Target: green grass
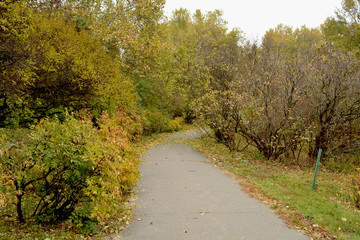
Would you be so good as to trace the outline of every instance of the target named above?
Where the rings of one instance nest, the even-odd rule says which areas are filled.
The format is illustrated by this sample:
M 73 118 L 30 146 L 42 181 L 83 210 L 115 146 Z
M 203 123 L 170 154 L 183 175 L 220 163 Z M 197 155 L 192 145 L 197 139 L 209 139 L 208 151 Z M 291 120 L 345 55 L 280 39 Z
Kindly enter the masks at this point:
M 270 196 L 285 204 L 290 208 L 300 213 L 305 217 L 312 220 L 312 222 L 323 227 L 334 235 L 342 238 L 355 239 L 360 239 L 360 217 L 359 212 L 347 205 L 342 196 L 346 194 L 341 192 L 341 189 L 337 186 L 329 186 L 329 182 L 319 179 L 318 184 L 319 184 L 318 191 L 313 191 L 311 188 L 311 175 L 298 170 L 299 171 L 293 171 L 281 172 L 270 178 L 262 178 L 264 179 L 253 178 L 257 185 L 266 193 Z M 335 195 L 335 193 L 339 193 L 340 198 Z M 324 172 L 323 175 L 330 175 Z
M 274 161 L 268 161 L 258 155 L 255 150 L 248 151 L 243 153 L 234 153 L 230 152 L 222 145 L 209 138 L 203 138 L 199 140 L 187 140 L 186 142 L 194 146 L 210 158 L 217 165 L 228 172 L 242 185 L 247 192 L 265 202 L 295 228 L 300 228 L 307 234 L 311 236 L 315 239 L 321 239 L 325 236 L 340 239 L 360 240 L 360 211 L 351 205 L 349 198 L 351 191 L 351 176 L 344 173 L 337 173 L 324 170 L 319 171 L 317 181 L 318 186 L 315 192 L 312 190 L 313 172 L 313 168 L 303 168 L 290 166 Z

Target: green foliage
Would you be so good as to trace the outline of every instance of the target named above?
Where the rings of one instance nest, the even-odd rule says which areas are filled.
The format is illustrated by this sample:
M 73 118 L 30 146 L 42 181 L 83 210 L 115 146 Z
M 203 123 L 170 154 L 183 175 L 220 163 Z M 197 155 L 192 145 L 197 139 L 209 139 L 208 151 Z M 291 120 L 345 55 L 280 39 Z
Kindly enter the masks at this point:
M 95 219 L 90 218 L 91 212 L 86 209 L 79 209 L 81 210 L 74 211 L 70 217 L 71 221 L 75 226 L 75 230 L 80 233 L 89 235 L 90 234 L 94 234 L 96 231 L 96 226 L 100 223 Z
M 107 54 L 99 38 L 86 31 L 77 31 L 75 26 L 64 20 L 60 12 L 52 13 L 50 17 L 47 12 L 35 11 L 30 5 L 13 3 L 8 5 L 6 24 L 9 25 L 1 36 L 4 43 L 4 51 L 1 51 L 3 61 L 0 67 L 2 77 L 0 103 L 2 109 L 0 126 L 28 125 L 47 116 L 63 113 L 65 107 L 71 110 L 78 110 L 85 107 L 93 108 L 98 111 L 115 109 L 116 105 L 127 109 L 135 107 L 134 88 L 128 77 L 124 76 L 120 71 L 121 65 Z M 18 23 L 17 15 L 23 15 L 24 20 L 22 25 Z M 19 30 L 16 32 L 7 30 L 13 28 Z
M 177 117 L 171 120 L 171 118 L 169 115 L 165 114 L 158 110 L 148 111 L 150 110 L 144 110 L 142 113 L 143 126 L 143 130 L 145 135 L 149 135 L 153 133 L 157 133 L 174 131 L 178 131 L 182 128 L 183 124 L 183 120 L 184 121 L 182 117 Z
M 267 44 L 267 45 L 271 44 L 273 49 L 284 53 L 292 53 L 290 54 L 302 53 L 300 54 L 310 53 L 312 49 L 320 47 L 324 44 L 324 38 L 322 34 L 318 29 L 314 28 L 310 29 L 304 26 L 300 28 L 296 28 L 295 31 L 291 26 L 280 24 L 273 29 L 269 29 L 265 34 L 263 40 L 263 45 Z
M 144 134 L 147 135 L 154 133 L 158 133 L 163 132 L 171 130 L 169 129 L 170 117 L 166 115 L 158 110 L 154 110 L 152 111 L 148 110 L 144 110 L 142 114 L 143 122 Z
M 138 176 L 137 169 L 137 163 L 125 146 L 119 148 L 119 139 L 111 141 L 106 137 L 106 133 L 99 133 L 89 122 L 77 120 L 69 116 L 62 124 L 57 120 L 45 120 L 40 122 L 31 134 L 31 143 L 26 144 L 22 142 L 5 142 L 1 148 L 2 152 L 1 157 L 2 186 L 6 188 L 5 195 L 10 205 L 15 196 L 18 218 L 22 222 L 27 218 L 35 217 L 39 222 L 55 222 L 64 220 L 69 218 L 75 210 L 85 209 L 90 213 L 88 217 L 103 221 L 113 211 L 118 207 L 134 185 Z
M 239 53 L 239 45 L 243 40 L 242 33 L 238 29 L 234 29 L 229 32 L 227 28 L 226 23 L 222 18 L 222 12 L 218 10 L 211 12 L 203 13 L 199 10 L 192 17 L 187 9 L 179 9 L 174 12 L 172 17 L 167 24 L 167 29 L 166 33 L 170 42 L 174 46 L 170 50 L 170 54 L 169 61 L 171 69 L 168 73 L 175 83 L 175 94 L 180 95 L 176 100 L 176 104 L 179 108 L 177 111 L 185 115 L 190 122 L 195 114 L 193 104 L 195 100 L 205 94 L 207 90 L 206 86 L 210 84 L 221 88 L 223 84 L 233 77 L 235 71 Z
M 11 113 L 14 109 L 9 110 L 13 102 L 21 104 L 22 100 L 19 96 L 20 92 L 30 83 L 30 79 L 33 75 L 30 70 L 30 63 L 27 57 L 30 53 L 25 42 L 29 35 L 29 30 L 33 19 L 32 11 L 22 2 L 17 3 L 10 1 L 3 1 L 0 7 L 1 11 L 1 22 L 0 37 L 1 41 L 0 52 L 0 76 L 1 80 L 0 85 L 0 107 L 1 111 L 0 118 L 0 124 L 1 126 L 6 119 L 6 115 Z M 16 115 L 20 115 L 19 110 Z
M 360 24 L 359 20 L 360 10 L 360 4 L 359 0 L 342 0 L 342 9 L 336 12 L 336 18 L 332 17 L 328 18 L 325 23 L 321 25 L 321 29 L 324 35 L 326 40 L 330 43 L 334 44 L 337 48 L 344 49 L 355 54 L 359 57 L 360 35 Z

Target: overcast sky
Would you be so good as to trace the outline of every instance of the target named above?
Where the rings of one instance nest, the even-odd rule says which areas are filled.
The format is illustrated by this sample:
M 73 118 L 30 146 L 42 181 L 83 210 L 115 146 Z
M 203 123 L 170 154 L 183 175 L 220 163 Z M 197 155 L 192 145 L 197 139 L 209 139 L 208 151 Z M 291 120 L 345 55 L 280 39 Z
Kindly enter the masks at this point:
M 223 17 L 228 23 L 229 28 L 239 27 L 246 34 L 247 38 L 253 40 L 258 39 L 259 41 L 268 29 L 276 27 L 280 23 L 295 27 L 300 27 L 305 24 L 308 27 L 319 27 L 325 20 L 328 16 L 334 16 L 335 10 L 341 8 L 341 0 L 166 0 L 165 9 L 166 16 L 171 16 L 172 11 L 182 7 L 188 9 L 193 14 L 197 8 L 203 11 L 212 11 L 216 9 L 223 10 Z

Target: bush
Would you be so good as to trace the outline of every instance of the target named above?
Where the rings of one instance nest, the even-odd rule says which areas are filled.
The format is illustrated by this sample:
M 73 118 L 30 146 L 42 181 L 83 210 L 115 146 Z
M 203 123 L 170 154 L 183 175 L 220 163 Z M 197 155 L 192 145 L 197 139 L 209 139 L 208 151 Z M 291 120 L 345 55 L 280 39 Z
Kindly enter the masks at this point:
M 1 80 L 0 89 L 0 126 L 4 127 L 15 126 L 27 127 L 35 122 L 46 117 L 61 114 L 65 108 L 79 110 L 85 107 L 90 107 L 97 110 L 113 109 L 117 106 L 123 106 L 129 110 L 136 105 L 133 82 L 121 71 L 121 65 L 104 49 L 103 42 L 97 35 L 87 31 L 80 31 L 70 22 L 63 19 L 62 11 L 50 14 L 32 7 L 24 1 L 6 1 L 1 6 L 2 12 L 1 23 L 3 27 L 0 33 L 1 44 L 0 59 L 0 76 Z
M 151 110 L 153 111 L 148 110 L 144 110 L 142 115 L 143 119 L 143 125 L 144 133 L 145 135 L 149 135 L 153 133 L 156 133 L 170 131 L 169 125 L 170 121 L 170 117 L 167 116 L 163 113 L 158 110 Z
M 129 151 L 125 148 L 119 148 L 118 141 L 109 141 L 105 131 L 101 132 L 91 126 L 90 122 L 79 120 L 69 116 L 62 123 L 58 120 L 42 120 L 30 134 L 31 143 L 17 142 L 4 140 L 1 145 L 0 158 L 0 171 L 2 175 L 1 187 L 5 190 L 1 195 L 6 197 L 6 201 L 11 204 L 14 196 L 17 215 L 20 222 L 24 222 L 26 218 L 33 218 L 41 222 L 58 222 L 69 218 L 75 210 L 86 209 L 89 213 L 89 219 L 96 219 L 101 222 L 115 209 L 119 207 L 138 177 L 138 163 Z
M 103 133 L 107 138 L 107 140 L 111 141 L 117 144 L 130 146 L 130 142 L 138 139 L 143 133 L 142 118 L 135 112 L 127 113 L 121 110 L 117 109 L 115 113 L 111 117 L 105 110 L 99 120 L 100 128 Z M 124 146 L 120 147 L 124 150 Z
M 79 211 L 75 211 L 70 218 L 72 223 L 76 226 L 75 227 L 76 231 L 82 234 L 91 234 L 95 233 L 96 229 L 96 226 L 100 223 L 95 219 L 93 219 L 89 217 L 91 214 L 90 212 L 86 210 L 80 209 Z
M 178 117 L 174 119 L 169 122 L 169 127 L 171 130 L 178 131 L 180 130 L 184 122 L 183 118 L 179 117 Z

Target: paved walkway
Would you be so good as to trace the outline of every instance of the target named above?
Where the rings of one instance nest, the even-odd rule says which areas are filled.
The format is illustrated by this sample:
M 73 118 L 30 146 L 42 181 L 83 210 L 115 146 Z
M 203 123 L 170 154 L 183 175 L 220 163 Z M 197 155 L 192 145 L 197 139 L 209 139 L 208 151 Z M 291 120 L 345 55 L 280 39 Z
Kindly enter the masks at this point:
M 128 228 L 121 232 L 120 236 L 114 239 L 129 240 L 238 240 L 244 239 L 251 240 L 301 240 L 310 239 L 296 230 L 288 229 L 284 224 L 268 207 L 254 199 L 248 197 L 232 179 L 207 162 L 206 158 L 189 146 L 181 144 L 170 144 L 166 145 L 158 145 L 149 150 L 144 157 L 141 172 L 143 176 L 138 189 L 138 194 L 136 215 Z M 189 136 L 183 134 L 177 137 Z

